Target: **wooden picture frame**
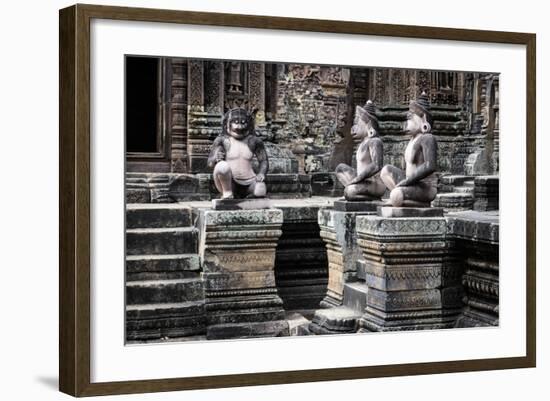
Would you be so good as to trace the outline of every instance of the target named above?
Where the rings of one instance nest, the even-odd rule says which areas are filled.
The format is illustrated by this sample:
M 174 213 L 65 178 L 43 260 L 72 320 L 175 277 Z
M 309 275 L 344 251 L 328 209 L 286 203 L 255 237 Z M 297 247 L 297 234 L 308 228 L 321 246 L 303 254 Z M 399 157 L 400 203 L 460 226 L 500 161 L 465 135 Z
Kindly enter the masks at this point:
M 60 126 L 60 181 L 59 222 L 60 226 L 59 309 L 59 387 L 62 392 L 75 396 L 84 396 L 198 389 L 382 377 L 534 367 L 536 363 L 536 289 L 535 266 L 536 242 L 536 34 L 336 21 L 133 8 L 87 5 L 75 5 L 60 11 L 60 90 L 59 116 Z M 526 49 L 526 110 L 527 170 L 526 261 L 526 356 L 516 357 L 357 367 L 352 367 L 226 375 L 92 383 L 90 379 L 90 294 L 90 80 L 90 20 L 99 19 L 189 24 L 234 27 L 354 34 L 406 38 L 484 42 L 524 45 Z

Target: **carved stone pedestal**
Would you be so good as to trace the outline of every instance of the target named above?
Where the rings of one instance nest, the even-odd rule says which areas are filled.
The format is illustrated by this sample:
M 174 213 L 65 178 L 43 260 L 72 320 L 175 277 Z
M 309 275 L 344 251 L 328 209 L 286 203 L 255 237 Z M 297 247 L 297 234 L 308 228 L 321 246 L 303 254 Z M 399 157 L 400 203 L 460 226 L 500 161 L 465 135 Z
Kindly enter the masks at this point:
M 342 305 L 344 294 L 344 286 L 346 282 L 357 280 L 357 262 L 362 259 L 361 251 L 357 244 L 356 227 L 356 217 L 371 214 L 374 212 L 347 212 L 328 209 L 320 209 L 318 217 L 319 225 L 321 229 L 320 234 L 326 245 L 329 267 L 329 276 L 327 293 L 321 304 L 321 308 L 330 308 L 336 306 Z
M 359 244 L 365 258 L 366 280 L 368 288 L 365 312 L 359 322 L 359 332 L 434 329 L 453 327 L 461 307 L 460 267 L 453 263 L 447 263 L 448 248 L 446 240 L 446 220 L 441 217 L 398 217 L 362 216 L 357 218 L 356 226 Z
M 201 210 L 199 219 L 200 231 L 200 254 L 205 288 L 207 327 L 207 339 L 217 339 L 280 336 L 288 335 L 288 323 L 285 319 L 282 300 L 277 293 L 274 273 L 275 251 L 283 220 L 283 212 L 278 209 L 266 209 L 262 210 L 227 210 L 221 211 Z
M 453 237 L 458 251 L 462 257 L 465 271 L 462 277 L 462 282 L 465 292 L 464 298 L 466 306 L 457 321 L 456 327 L 498 326 L 499 321 L 499 212 L 486 212 L 466 211 L 468 212 L 453 213 L 448 215 L 448 234 Z

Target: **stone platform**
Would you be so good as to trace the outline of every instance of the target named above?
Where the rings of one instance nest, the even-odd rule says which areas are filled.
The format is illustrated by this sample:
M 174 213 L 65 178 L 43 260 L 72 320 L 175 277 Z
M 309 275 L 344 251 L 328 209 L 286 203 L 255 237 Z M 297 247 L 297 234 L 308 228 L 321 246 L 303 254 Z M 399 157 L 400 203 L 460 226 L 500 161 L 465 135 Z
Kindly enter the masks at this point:
M 212 210 L 245 210 L 264 209 L 268 209 L 272 207 L 272 200 L 265 198 L 247 198 L 243 199 L 216 199 L 212 200 Z
M 126 314 L 127 342 L 181 341 L 287 335 L 341 334 L 362 331 L 412 330 L 457 327 L 494 326 L 499 324 L 499 220 L 498 211 L 446 213 L 444 217 L 382 217 L 370 212 L 337 211 L 332 207 L 337 198 L 316 197 L 307 199 L 273 199 L 276 209 L 250 210 L 212 210 L 212 201 L 198 201 L 175 204 L 128 204 L 126 214 L 128 251 L 126 269 L 128 302 Z

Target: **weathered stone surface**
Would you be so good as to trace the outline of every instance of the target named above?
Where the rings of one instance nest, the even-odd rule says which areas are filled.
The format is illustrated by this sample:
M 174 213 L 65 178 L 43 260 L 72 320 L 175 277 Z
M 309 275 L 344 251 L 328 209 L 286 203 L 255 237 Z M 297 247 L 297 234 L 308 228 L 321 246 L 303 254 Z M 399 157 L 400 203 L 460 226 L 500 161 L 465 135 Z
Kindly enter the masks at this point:
M 334 202 L 334 210 L 338 211 L 351 212 L 375 212 L 379 206 L 383 204 L 382 202 L 372 201 L 348 201 L 344 199 L 339 199 Z
M 447 216 L 447 230 L 452 237 L 460 239 L 476 241 L 481 243 L 485 242 L 494 244 L 498 244 L 499 240 L 499 215 L 498 211 L 487 212 L 469 211 L 450 213 Z
M 204 310 L 204 301 L 193 301 L 188 302 L 168 304 L 164 303 L 139 305 L 130 305 L 126 307 L 126 337 L 127 341 L 157 340 L 170 338 L 201 335 L 206 333 L 206 322 Z
M 476 176 L 474 182 L 474 210 L 482 211 L 499 210 L 499 180 L 498 176 Z
M 207 339 L 228 339 L 251 338 L 288 336 L 288 322 L 284 320 L 275 320 L 273 321 L 242 323 L 213 325 L 208 327 L 207 335 Z
M 250 198 L 252 199 L 216 199 L 212 201 L 212 206 L 213 210 L 240 210 L 263 209 L 268 209 L 272 207 L 272 201 L 266 198 L 262 198 L 258 199 Z
M 192 278 L 190 279 L 164 280 L 146 281 L 140 281 L 128 282 L 126 286 L 126 304 L 131 305 L 165 303 L 173 303 L 204 300 L 204 292 L 203 281 L 199 278 Z
M 314 196 L 343 196 L 344 186 L 338 181 L 334 172 L 315 172 L 311 174 L 311 194 Z
M 343 296 L 343 305 L 354 310 L 362 314 L 366 306 L 368 287 L 365 281 L 357 281 L 353 282 L 349 282 L 344 285 Z
M 377 208 L 377 215 L 383 217 L 390 218 L 413 217 L 443 217 L 443 208 L 429 207 L 424 208 L 416 207 L 400 207 L 382 206 Z
M 159 340 L 166 341 L 170 339 L 201 336 L 206 334 L 206 320 L 204 306 L 204 287 L 199 271 L 199 260 L 197 252 L 197 232 L 191 225 L 192 221 L 190 209 L 177 204 L 127 204 L 126 305 L 126 340 L 130 342 Z
M 213 339 L 288 335 L 288 323 L 284 318 L 283 302 L 277 294 L 274 272 L 275 248 L 280 235 L 284 212 L 278 209 L 224 211 L 200 210 L 199 224 L 201 232 L 200 255 L 205 285 L 207 328 L 207 339 Z
M 139 228 L 126 230 L 126 245 L 127 255 L 142 255 L 146 254 L 150 255 L 192 253 L 195 252 L 197 247 L 197 230 L 192 227 L 177 227 L 175 228 Z
M 455 239 L 456 246 L 462 257 L 465 271 L 461 281 L 465 291 L 464 301 L 466 305 L 455 326 L 460 327 L 499 326 L 499 223 L 498 212 L 482 212 L 470 211 L 468 212 L 450 213 L 447 218 L 449 235 Z
M 191 211 L 187 208 L 177 204 L 128 204 L 126 208 L 126 229 L 139 228 L 167 228 L 187 226 L 191 226 Z
M 310 320 L 309 320 L 299 313 L 293 313 L 289 314 L 286 318 L 288 322 L 289 326 L 289 336 L 299 336 L 310 335 L 312 334 L 309 329 Z
M 309 330 L 314 333 L 319 335 L 326 334 L 334 334 L 353 333 L 357 331 L 358 321 L 362 313 L 345 306 L 339 306 L 328 309 L 320 309 L 316 311 L 311 323 L 309 326 Z
M 169 189 L 171 178 L 170 174 L 160 173 L 126 173 L 126 203 L 168 203 L 173 202 L 169 195 Z
M 453 192 L 451 193 L 444 193 L 438 194 L 432 203 L 432 207 L 437 208 L 442 208 L 446 211 L 458 211 L 472 209 L 474 200 L 472 193 Z
M 212 178 L 210 174 L 175 174 L 171 176 L 169 188 L 169 196 L 176 201 L 205 200 L 209 200 L 211 197 Z
M 181 254 L 177 255 L 128 255 L 126 258 L 126 281 L 144 281 L 166 279 L 191 278 L 199 275 L 199 258 L 197 254 Z
M 365 261 L 365 272 L 368 289 L 365 312 L 360 321 L 360 331 L 416 330 L 423 329 L 450 328 L 455 324 L 457 316 L 462 306 L 462 289 L 459 284 L 461 268 L 448 260 L 449 248 L 446 236 L 447 228 L 445 219 L 441 217 L 392 218 L 376 216 L 362 216 L 357 218 L 358 243 L 362 250 Z

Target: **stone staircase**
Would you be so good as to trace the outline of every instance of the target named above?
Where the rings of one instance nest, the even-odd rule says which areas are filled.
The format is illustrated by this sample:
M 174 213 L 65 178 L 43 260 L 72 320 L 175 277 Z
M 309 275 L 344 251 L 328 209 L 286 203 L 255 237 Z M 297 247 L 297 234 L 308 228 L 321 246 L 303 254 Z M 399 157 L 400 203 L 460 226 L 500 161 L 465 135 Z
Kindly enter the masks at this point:
M 431 206 L 444 208 L 447 212 L 454 211 L 459 211 L 472 209 L 474 202 L 474 177 L 470 176 L 447 175 L 442 177 L 439 191 Z
M 191 210 L 176 204 L 127 204 L 126 217 L 126 341 L 138 342 L 147 340 L 203 336 L 206 331 L 206 322 L 204 304 L 204 287 L 200 272 L 197 229 L 193 226 Z

